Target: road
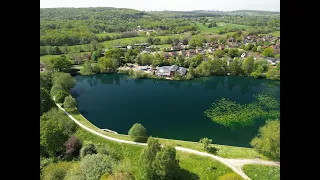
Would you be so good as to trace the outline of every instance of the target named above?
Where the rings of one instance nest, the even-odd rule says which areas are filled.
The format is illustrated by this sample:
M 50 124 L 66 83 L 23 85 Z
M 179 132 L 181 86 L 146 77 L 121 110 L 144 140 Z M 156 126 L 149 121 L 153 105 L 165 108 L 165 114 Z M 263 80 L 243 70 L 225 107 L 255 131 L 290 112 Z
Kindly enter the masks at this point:
M 201 152 L 196 150 L 175 146 L 176 150 L 183 151 L 181 152 L 186 152 L 203 156 L 211 157 L 212 158 L 219 161 L 229 167 L 236 173 L 243 177 L 245 179 L 251 180 L 250 179 L 243 171 L 241 167 L 246 164 L 259 164 L 263 165 L 280 166 L 280 164 L 276 162 L 254 159 L 231 159 L 225 158 L 204 152 Z M 140 145 L 145 146 L 148 144 L 144 143 L 140 143 L 131 141 L 123 140 L 107 136 L 93 130 L 87 127 L 82 124 L 71 115 L 63 108 L 58 104 L 56 104 L 65 114 L 77 124 L 81 127 L 90 132 L 106 139 L 122 143 Z

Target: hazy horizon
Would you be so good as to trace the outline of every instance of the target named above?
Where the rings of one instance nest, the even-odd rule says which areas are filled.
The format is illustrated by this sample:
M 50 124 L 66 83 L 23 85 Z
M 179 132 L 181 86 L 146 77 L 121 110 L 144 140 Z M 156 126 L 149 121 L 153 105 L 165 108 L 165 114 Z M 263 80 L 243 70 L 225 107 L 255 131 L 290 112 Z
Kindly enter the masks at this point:
M 108 2 L 104 0 L 92 0 L 88 1 L 80 0 L 54 0 L 56 1 L 48 0 L 40 0 L 40 8 L 81 8 L 100 7 L 104 7 L 125 8 L 134 9 L 144 11 L 189 11 L 200 10 L 223 11 L 250 10 L 263 11 L 269 11 L 280 12 L 280 0 L 226 0 L 217 2 L 210 0 L 200 0 L 196 1 L 188 0 L 167 0 L 157 1 L 137 0 L 133 1 L 129 0 L 124 0 L 112 1 Z

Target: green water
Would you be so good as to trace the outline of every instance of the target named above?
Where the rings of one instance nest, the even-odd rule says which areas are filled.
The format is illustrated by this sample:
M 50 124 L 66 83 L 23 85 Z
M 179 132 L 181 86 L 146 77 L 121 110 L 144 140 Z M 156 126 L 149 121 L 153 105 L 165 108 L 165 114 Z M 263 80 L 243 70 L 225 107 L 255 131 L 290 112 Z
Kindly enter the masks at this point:
M 76 76 L 77 84 L 72 90 L 72 94 L 79 102 L 78 108 L 83 115 L 96 126 L 100 128 L 108 128 L 122 134 L 126 134 L 133 124 L 137 122 L 141 123 L 153 137 L 158 137 L 183 140 L 196 141 L 204 137 L 212 139 L 214 144 L 220 144 L 247 147 L 250 147 L 249 143 L 258 132 L 258 128 L 265 123 L 263 121 L 257 122 L 252 126 L 239 128 L 232 130 L 213 122 L 204 116 L 203 112 L 209 108 L 211 104 L 222 97 L 230 99 L 239 103 L 249 103 L 253 101 L 253 95 L 260 93 L 267 86 L 275 89 L 278 93 L 280 88 L 279 82 L 272 81 L 264 79 L 255 79 L 247 77 L 225 76 L 218 76 L 202 78 L 189 81 L 178 81 L 147 79 L 130 79 L 127 75 L 111 74 L 101 74 L 90 76 Z

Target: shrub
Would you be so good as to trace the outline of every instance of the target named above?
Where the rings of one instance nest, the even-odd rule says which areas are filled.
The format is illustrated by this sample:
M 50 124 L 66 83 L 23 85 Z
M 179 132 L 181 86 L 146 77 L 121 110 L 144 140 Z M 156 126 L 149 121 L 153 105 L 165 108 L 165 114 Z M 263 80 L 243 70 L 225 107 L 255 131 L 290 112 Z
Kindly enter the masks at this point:
M 280 71 L 275 69 L 270 69 L 266 74 L 266 78 L 268 79 L 275 80 L 280 80 Z
M 80 140 L 75 136 L 71 136 L 65 143 L 66 153 L 72 155 L 73 157 L 77 157 L 79 156 L 79 152 L 82 146 L 82 144 Z
M 84 173 L 86 180 L 99 180 L 103 174 L 107 173 L 105 172 L 111 173 L 112 171 L 112 167 L 114 166 L 115 162 L 110 156 L 99 154 L 91 154 L 93 155 L 88 155 L 84 157 L 80 163 L 80 168 L 83 173 Z
M 80 157 L 83 158 L 87 155 L 96 154 L 97 154 L 97 150 L 94 144 L 88 143 L 90 144 L 86 144 L 81 148 L 80 153 Z
M 203 143 L 204 147 L 204 150 L 209 151 L 209 147 L 212 142 L 212 139 L 208 139 L 207 137 L 200 139 L 200 141 L 198 142 Z
M 65 177 L 64 180 L 86 180 L 84 175 L 81 171 L 80 166 L 80 162 L 76 163 L 75 162 L 71 168 L 70 168 Z
M 64 90 L 59 90 L 57 94 L 56 92 L 55 99 L 55 101 L 58 103 L 63 103 L 65 99 L 65 97 L 66 97 L 70 94 Z
M 125 172 L 116 172 L 112 174 L 111 175 L 108 179 L 109 180 L 133 180 L 135 179 L 133 175 L 131 173 Z
M 70 162 L 65 162 L 61 161 L 63 162 L 54 163 L 50 164 L 43 169 L 42 172 L 42 180 L 56 180 L 64 179 L 68 171 L 72 166 L 72 163 Z
M 145 128 L 139 123 L 135 123 L 131 128 L 128 133 L 129 136 L 132 137 L 135 142 L 144 142 L 146 141 L 146 137 L 147 133 L 146 128 Z
M 76 99 L 75 99 L 70 95 L 66 97 L 65 98 L 64 103 L 64 107 L 69 108 L 75 108 L 77 106 L 77 102 Z
M 43 88 L 40 88 L 40 115 L 41 115 L 46 112 L 50 110 L 51 108 L 55 106 L 55 104 L 53 100 L 51 98 L 47 90 Z

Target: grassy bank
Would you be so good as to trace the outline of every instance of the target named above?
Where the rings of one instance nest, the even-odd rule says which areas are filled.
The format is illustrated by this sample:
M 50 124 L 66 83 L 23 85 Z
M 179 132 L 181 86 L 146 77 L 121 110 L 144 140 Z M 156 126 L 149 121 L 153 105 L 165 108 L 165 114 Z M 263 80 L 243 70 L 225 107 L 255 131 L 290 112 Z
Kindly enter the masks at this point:
M 275 166 L 271 166 L 259 165 L 250 164 L 248 165 L 244 165 L 242 168 L 243 170 L 247 175 L 249 177 L 253 180 L 280 180 L 280 167 Z
M 208 28 L 208 24 L 210 23 L 206 23 L 206 25 L 204 25 L 201 23 L 197 23 L 197 26 L 200 31 L 200 32 L 205 33 L 217 33 L 221 30 L 233 28 L 247 28 L 250 26 L 241 25 L 237 24 L 225 23 L 217 23 L 217 26 L 216 27 Z
M 222 145 L 212 144 L 211 146 L 215 147 L 217 149 L 216 154 L 217 155 L 226 158 L 244 158 L 253 159 L 257 156 L 261 157 L 261 159 L 263 159 L 267 160 L 268 158 L 257 152 L 254 149 L 250 148 L 239 147 Z M 81 123 L 95 131 L 108 136 L 120 139 L 132 141 L 132 137 L 131 139 L 128 135 L 119 134 L 115 134 L 107 132 L 104 131 L 95 126 L 82 116 L 77 109 L 74 110 L 66 109 L 69 113 Z M 184 141 L 168 139 L 160 138 L 156 138 L 160 140 L 161 144 L 176 146 L 179 146 L 205 152 L 203 149 L 203 144 L 202 144 L 198 142 Z
M 224 174 L 233 172 L 231 169 L 218 161 L 205 157 L 195 155 L 188 153 L 181 152 L 177 151 L 177 158 L 179 159 L 179 163 L 182 169 L 184 169 L 183 174 L 184 179 L 193 180 L 218 179 L 218 177 Z M 90 141 L 96 144 L 103 144 L 113 149 L 118 153 L 120 157 L 131 162 L 132 171 L 136 179 L 140 179 L 139 174 L 138 164 L 139 160 L 139 156 L 141 152 L 144 147 L 135 145 L 120 143 L 108 140 L 101 137 L 95 135 L 82 129 L 83 128 L 78 128 L 76 135 L 80 139 L 85 142 L 86 141 Z
M 79 53 L 70 53 L 58 55 L 48 55 L 40 56 L 40 62 L 44 62 L 56 57 L 61 57 L 59 56 L 64 55 L 69 59 L 71 59 L 72 55 L 77 54 L 77 55 L 81 55 L 91 53 L 89 52 L 81 52 Z

